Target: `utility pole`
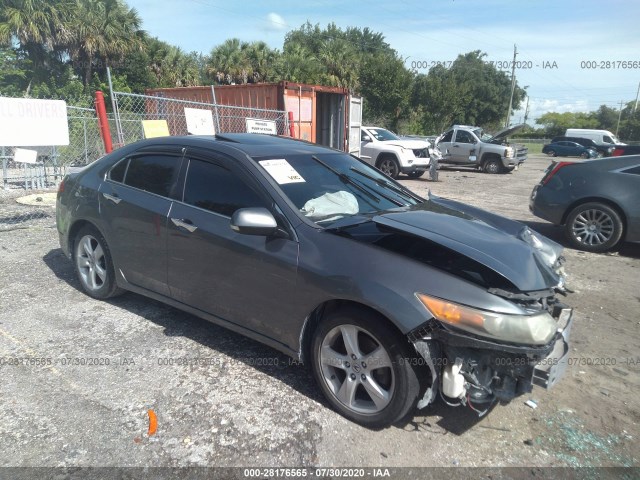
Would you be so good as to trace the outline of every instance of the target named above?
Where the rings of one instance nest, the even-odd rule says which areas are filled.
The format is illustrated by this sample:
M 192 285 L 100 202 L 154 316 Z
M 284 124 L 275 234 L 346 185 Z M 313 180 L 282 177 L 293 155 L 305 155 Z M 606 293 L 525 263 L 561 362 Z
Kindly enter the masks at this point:
M 620 123 L 621 117 L 622 112 L 623 100 L 621 100 L 620 103 L 619 117 L 618 118 L 616 130 L 615 134 L 616 138 L 618 135 L 618 131 Z
M 514 93 L 516 81 L 515 76 L 515 68 L 516 64 L 517 48 L 514 43 L 514 53 L 512 67 L 512 79 L 511 92 L 508 109 L 505 122 L 505 128 L 509 126 L 509 122 L 511 114 L 512 104 Z
M 526 124 L 528 119 L 529 111 L 529 98 L 527 95 L 527 100 L 524 117 L 524 123 Z
M 640 92 L 640 81 L 639 83 L 636 98 L 634 107 L 633 112 L 634 114 L 638 106 L 638 99 Z

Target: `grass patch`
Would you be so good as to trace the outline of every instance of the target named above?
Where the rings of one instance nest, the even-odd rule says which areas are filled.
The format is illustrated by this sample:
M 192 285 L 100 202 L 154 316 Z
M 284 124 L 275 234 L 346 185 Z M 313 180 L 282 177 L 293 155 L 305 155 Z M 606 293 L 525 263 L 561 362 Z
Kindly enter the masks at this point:
M 528 147 L 528 153 L 531 154 L 541 154 L 542 152 L 543 144 L 539 143 L 524 143 L 524 145 Z

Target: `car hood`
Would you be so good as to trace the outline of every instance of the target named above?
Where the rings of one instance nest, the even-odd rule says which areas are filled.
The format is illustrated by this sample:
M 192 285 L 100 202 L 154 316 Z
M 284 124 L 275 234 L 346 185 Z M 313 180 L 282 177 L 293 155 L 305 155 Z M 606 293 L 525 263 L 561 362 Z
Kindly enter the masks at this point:
M 416 149 L 424 149 L 429 147 L 429 145 L 426 141 L 418 140 L 387 140 L 385 141 L 379 141 L 379 143 L 384 145 L 402 147 L 402 148 L 415 150 Z
M 564 260 L 561 256 L 562 246 L 532 231 L 525 225 L 474 207 L 432 196 L 430 200 L 404 211 L 390 212 L 375 216 L 372 220 L 379 225 L 430 240 L 472 259 L 484 265 L 505 278 L 522 292 L 527 292 L 562 287 L 565 282 L 560 269 Z
M 500 131 L 495 134 L 488 140 L 485 142 L 493 142 L 501 140 L 505 138 L 519 130 L 525 127 L 526 124 L 517 124 L 519 125 L 514 125 L 506 128 Z

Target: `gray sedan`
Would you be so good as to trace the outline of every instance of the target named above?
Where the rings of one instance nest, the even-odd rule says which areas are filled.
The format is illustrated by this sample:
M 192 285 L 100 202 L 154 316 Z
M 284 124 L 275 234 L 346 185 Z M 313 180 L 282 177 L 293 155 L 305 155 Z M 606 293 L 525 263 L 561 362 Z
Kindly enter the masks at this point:
M 346 418 L 375 429 L 411 416 L 416 406 L 422 408 L 441 397 L 450 404 L 464 405 L 482 414 L 496 401 L 507 401 L 532 389 L 532 383 L 548 388 L 558 380 L 565 369 L 572 312 L 555 295 L 563 290 L 561 247 L 523 225 L 467 205 L 434 197 L 423 199 L 360 160 L 338 151 L 284 138 L 244 134 L 227 134 L 214 137 L 170 137 L 147 140 L 121 148 L 64 179 L 57 198 L 57 224 L 61 247 L 72 260 L 84 292 L 97 299 L 106 299 L 129 290 L 161 301 L 255 339 L 311 365 L 316 381 L 331 405 Z
M 564 225 L 566 237 L 573 246 L 579 249 L 594 252 L 602 252 L 615 247 L 621 241 L 640 242 L 640 156 L 624 156 L 577 162 L 554 162 L 548 167 L 542 180 L 533 190 L 530 201 L 530 209 L 533 214 L 557 225 Z

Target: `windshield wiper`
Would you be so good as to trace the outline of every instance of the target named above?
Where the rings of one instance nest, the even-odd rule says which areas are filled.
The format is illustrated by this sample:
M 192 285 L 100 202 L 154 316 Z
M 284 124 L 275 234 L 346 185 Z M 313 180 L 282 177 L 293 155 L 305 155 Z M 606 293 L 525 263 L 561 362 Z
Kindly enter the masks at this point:
M 375 177 L 354 167 L 350 167 L 350 171 L 351 170 L 358 174 L 375 182 L 379 185 L 386 187 L 395 192 L 406 197 L 411 198 L 419 202 L 423 202 L 424 200 L 409 190 L 404 188 L 397 187 L 389 182 L 383 179 Z M 379 191 L 378 194 L 382 195 Z
M 311 158 L 318 163 L 336 175 L 344 184 L 349 184 L 367 196 L 372 200 L 379 204 L 380 198 L 373 194 L 367 189 L 347 175 L 338 171 L 314 155 L 312 155 Z

